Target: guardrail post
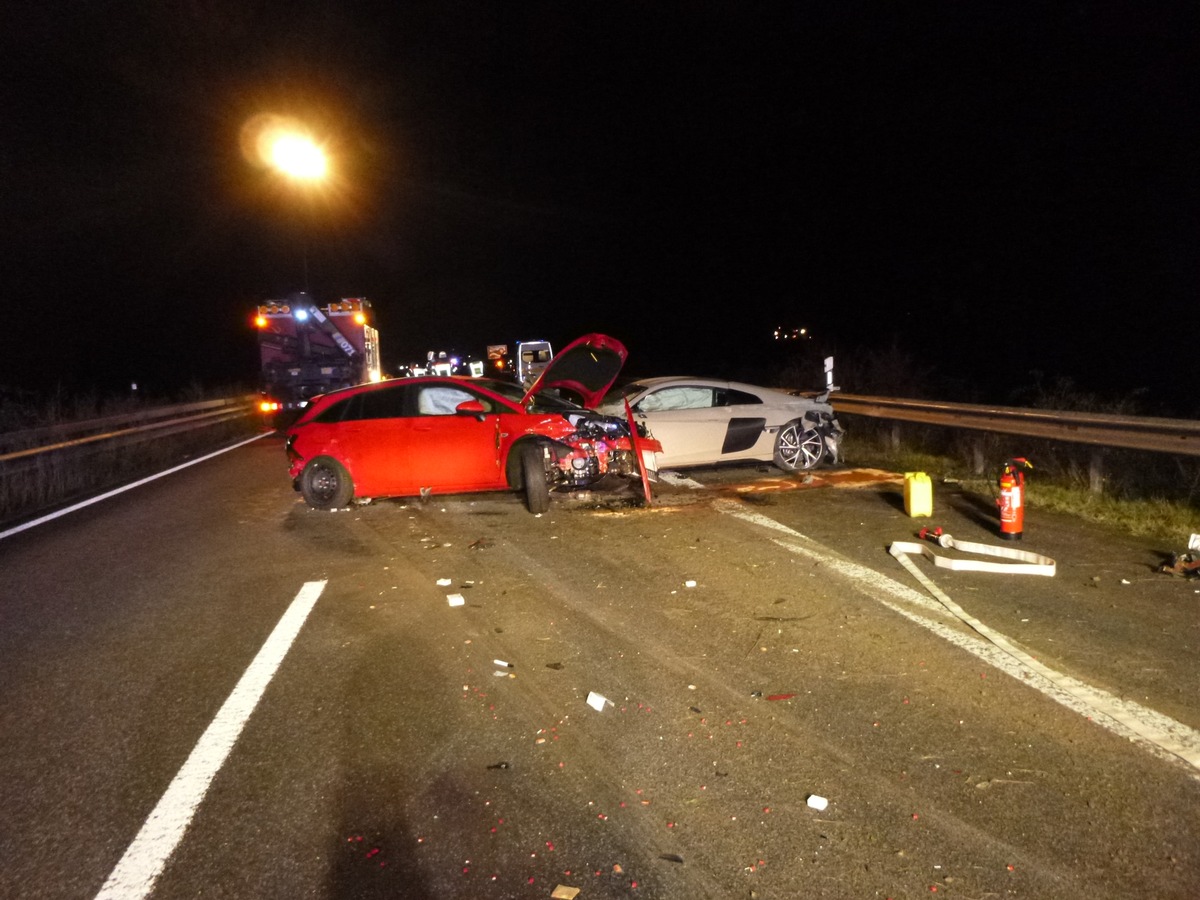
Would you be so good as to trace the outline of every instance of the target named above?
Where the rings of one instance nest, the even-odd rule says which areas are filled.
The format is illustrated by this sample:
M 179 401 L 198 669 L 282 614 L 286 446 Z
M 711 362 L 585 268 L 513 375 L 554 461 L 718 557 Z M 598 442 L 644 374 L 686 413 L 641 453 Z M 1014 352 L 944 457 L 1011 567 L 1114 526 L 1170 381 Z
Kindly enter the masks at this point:
M 972 460 L 973 474 L 977 476 L 983 475 L 986 470 L 986 455 L 983 440 L 977 440 L 972 442 L 971 450 Z
M 1095 448 L 1090 454 L 1088 471 L 1090 491 L 1095 494 L 1099 494 L 1103 492 L 1104 471 L 1103 461 L 1104 453 L 1104 448 Z

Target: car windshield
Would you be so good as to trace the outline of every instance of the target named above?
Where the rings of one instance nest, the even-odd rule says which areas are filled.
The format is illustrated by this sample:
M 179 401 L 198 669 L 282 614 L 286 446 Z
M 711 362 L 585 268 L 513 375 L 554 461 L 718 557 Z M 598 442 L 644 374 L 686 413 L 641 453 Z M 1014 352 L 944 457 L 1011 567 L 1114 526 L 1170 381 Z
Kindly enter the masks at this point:
M 579 404 L 568 398 L 556 389 L 543 389 L 534 396 L 528 406 L 528 411 L 550 411 L 577 410 L 581 408 Z M 519 385 L 515 383 L 489 380 L 486 385 L 488 389 L 519 406 L 525 395 L 525 390 Z
M 645 390 L 645 385 L 639 382 L 632 382 L 620 387 L 613 387 L 602 399 L 600 406 L 609 406 L 615 404 L 621 405 L 622 401 L 635 395 Z

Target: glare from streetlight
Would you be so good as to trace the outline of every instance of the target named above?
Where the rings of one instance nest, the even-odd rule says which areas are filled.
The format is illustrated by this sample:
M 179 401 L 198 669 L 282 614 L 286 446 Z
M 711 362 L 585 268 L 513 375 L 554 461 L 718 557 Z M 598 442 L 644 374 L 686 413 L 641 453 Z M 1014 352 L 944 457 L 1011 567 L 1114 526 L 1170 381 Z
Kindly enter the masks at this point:
M 303 123 L 293 117 L 263 112 L 246 121 L 242 127 L 241 140 L 243 155 L 254 165 L 273 170 L 292 180 L 310 182 L 323 182 L 330 177 L 330 162 L 324 147 L 315 140 Z
M 315 180 L 323 178 L 327 171 L 327 162 L 324 152 L 308 137 L 297 134 L 281 134 L 274 139 L 270 149 L 270 158 L 272 165 L 290 177 L 305 180 Z

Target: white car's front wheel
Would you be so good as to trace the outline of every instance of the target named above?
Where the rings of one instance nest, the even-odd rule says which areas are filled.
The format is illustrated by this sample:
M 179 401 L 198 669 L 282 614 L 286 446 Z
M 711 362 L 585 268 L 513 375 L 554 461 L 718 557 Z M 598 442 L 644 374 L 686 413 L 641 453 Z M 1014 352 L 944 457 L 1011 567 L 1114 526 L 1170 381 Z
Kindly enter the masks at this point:
M 825 458 L 826 448 L 824 439 L 820 432 L 815 429 L 805 429 L 802 420 L 794 420 L 781 427 L 776 438 L 773 460 L 776 466 L 787 472 L 814 469 Z

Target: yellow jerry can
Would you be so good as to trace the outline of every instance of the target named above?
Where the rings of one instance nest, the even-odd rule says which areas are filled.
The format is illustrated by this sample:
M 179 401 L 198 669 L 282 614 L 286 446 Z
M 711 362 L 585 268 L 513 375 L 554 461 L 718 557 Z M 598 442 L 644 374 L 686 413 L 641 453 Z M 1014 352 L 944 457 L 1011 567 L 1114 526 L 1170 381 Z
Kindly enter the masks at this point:
M 904 475 L 904 504 L 906 513 L 911 517 L 932 516 L 932 487 L 930 477 L 925 472 L 909 472 Z

